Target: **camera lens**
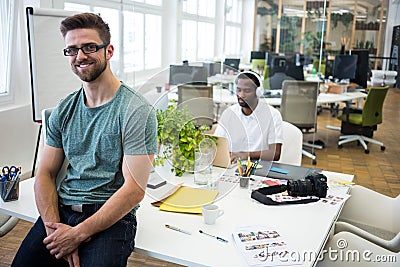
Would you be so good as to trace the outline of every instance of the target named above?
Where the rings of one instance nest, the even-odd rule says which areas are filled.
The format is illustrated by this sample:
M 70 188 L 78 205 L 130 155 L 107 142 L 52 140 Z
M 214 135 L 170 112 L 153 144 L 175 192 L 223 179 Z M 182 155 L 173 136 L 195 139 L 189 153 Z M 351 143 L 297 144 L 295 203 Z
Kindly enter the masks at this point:
M 289 181 L 288 184 L 288 192 L 290 196 L 297 197 L 297 196 L 302 197 L 307 196 L 314 195 L 314 188 L 313 183 L 309 180 L 297 180 L 295 181 Z
M 326 177 L 322 174 L 318 174 L 314 176 L 308 176 L 303 180 L 288 181 L 287 190 L 290 196 L 297 197 L 312 196 L 316 196 L 321 198 L 326 197 L 328 187 L 327 185 L 327 181 Z

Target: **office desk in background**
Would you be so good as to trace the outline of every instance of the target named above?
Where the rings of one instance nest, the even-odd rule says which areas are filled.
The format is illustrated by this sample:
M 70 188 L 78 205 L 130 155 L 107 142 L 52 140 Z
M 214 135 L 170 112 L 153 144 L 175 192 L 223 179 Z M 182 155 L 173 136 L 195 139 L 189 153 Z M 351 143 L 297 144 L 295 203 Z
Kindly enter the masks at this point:
M 239 188 L 238 184 L 232 184 L 231 190 L 223 190 L 227 193 L 217 197 L 216 203 L 225 211 L 224 215 L 218 219 L 215 225 L 205 225 L 201 216 L 181 213 L 164 212 L 152 205 L 151 190 L 149 189 L 137 213 L 138 227 L 135 243 L 135 251 L 161 259 L 190 266 L 243 266 L 243 261 L 233 242 L 232 234 L 237 227 L 252 225 L 265 225 L 280 232 L 285 237 L 291 248 L 296 250 L 296 253 L 313 253 L 317 256 L 323 248 L 341 211 L 342 205 L 331 205 L 320 202 L 301 205 L 273 206 L 266 206 L 251 199 L 249 190 Z M 34 178 L 21 182 L 19 201 L 4 202 L 0 199 L 0 212 L 6 213 L 31 222 L 35 221 L 38 216 L 34 200 L 33 186 Z M 165 168 L 160 171 L 162 175 L 166 174 L 169 181 L 182 182 L 189 185 L 193 185 L 193 175 L 187 173 L 182 177 L 176 177 Z M 345 174 L 323 171 L 328 178 L 351 181 L 354 176 Z M 165 228 L 165 223 L 193 233 L 189 235 Z M 200 234 L 199 230 L 224 238 L 228 243 L 221 242 L 213 238 Z M 313 259 L 294 266 L 315 266 L 317 259 Z M 347 193 L 348 187 L 330 189 L 330 192 L 341 193 Z M 220 182 L 220 188 L 227 185 Z M 218 172 L 222 169 L 213 168 Z M 234 168 L 226 171 L 233 172 Z
M 317 100 L 317 105 L 345 102 L 347 103 L 356 100 L 360 100 L 366 98 L 366 94 L 361 92 L 349 92 L 342 94 L 320 93 Z M 213 101 L 216 106 L 216 111 L 215 113 L 217 121 L 221 114 L 221 105 L 232 105 L 237 103 L 237 97 L 235 93 L 230 92 L 230 91 L 219 86 L 214 86 L 213 91 Z M 157 93 L 156 90 L 145 93 L 144 96 L 151 104 L 157 107 L 162 109 L 166 109 L 168 105 L 168 101 L 177 101 L 178 99 L 177 90 L 172 89 L 168 92 L 163 92 Z M 282 90 L 271 90 L 271 95 L 274 95 L 276 97 L 262 97 L 261 100 L 266 102 L 271 105 L 277 107 L 281 105 L 281 98 L 278 96 L 282 94 Z
M 318 95 L 317 102 L 318 105 L 330 103 L 347 102 L 349 101 L 362 99 L 366 98 L 366 94 L 362 92 L 349 92 L 347 93 L 341 94 L 321 93 Z M 231 104 L 237 104 L 237 99 L 236 95 L 231 93 L 225 89 L 215 88 L 213 94 L 213 98 L 214 102 L 218 103 Z M 265 101 L 269 104 L 273 106 L 280 106 L 281 102 L 281 97 L 262 97 L 261 100 Z M 271 90 L 271 95 L 282 95 L 282 90 Z

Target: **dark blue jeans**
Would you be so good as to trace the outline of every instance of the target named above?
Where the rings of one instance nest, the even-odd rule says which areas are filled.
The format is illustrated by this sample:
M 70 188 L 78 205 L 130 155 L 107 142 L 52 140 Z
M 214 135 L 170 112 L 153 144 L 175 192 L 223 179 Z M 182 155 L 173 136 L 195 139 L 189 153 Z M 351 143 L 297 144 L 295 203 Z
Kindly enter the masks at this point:
M 78 247 L 80 263 L 82 267 L 102 266 L 106 267 L 115 266 L 126 266 L 128 257 L 130 256 L 134 248 L 134 240 L 136 233 L 136 228 L 137 224 L 135 216 L 130 213 L 112 226 L 105 230 L 92 236 L 90 241 L 83 243 Z M 43 243 L 43 239 L 47 236 L 42 219 L 39 217 L 22 243 L 12 263 L 11 267 L 47 267 L 68 266 L 67 261 L 63 259 L 57 260 L 54 256 L 50 254 Z M 73 211 L 68 207 L 60 207 L 60 221 L 73 227 L 92 215 L 92 213 L 81 213 Z

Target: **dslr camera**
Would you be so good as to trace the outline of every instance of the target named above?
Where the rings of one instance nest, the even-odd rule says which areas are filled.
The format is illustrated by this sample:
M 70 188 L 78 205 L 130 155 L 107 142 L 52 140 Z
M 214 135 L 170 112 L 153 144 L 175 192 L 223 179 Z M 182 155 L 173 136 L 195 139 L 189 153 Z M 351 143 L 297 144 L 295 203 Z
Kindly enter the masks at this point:
M 306 177 L 305 176 L 305 180 L 298 180 L 288 181 L 287 186 L 287 190 L 289 195 L 295 197 L 316 196 L 320 198 L 325 198 L 327 193 L 328 186 L 327 185 L 327 179 L 325 175 L 321 174 L 313 174 Z
M 327 177 L 322 174 L 314 174 L 309 175 L 303 180 L 288 180 L 287 184 L 280 185 L 268 187 L 263 187 L 253 191 L 250 197 L 264 204 L 269 205 L 301 204 L 311 203 L 317 201 L 321 198 L 325 198 L 327 194 L 328 187 L 327 182 Z M 271 199 L 268 195 L 285 192 L 287 189 L 289 196 L 298 197 L 315 196 L 319 198 L 315 198 L 312 198 L 289 201 L 278 202 Z

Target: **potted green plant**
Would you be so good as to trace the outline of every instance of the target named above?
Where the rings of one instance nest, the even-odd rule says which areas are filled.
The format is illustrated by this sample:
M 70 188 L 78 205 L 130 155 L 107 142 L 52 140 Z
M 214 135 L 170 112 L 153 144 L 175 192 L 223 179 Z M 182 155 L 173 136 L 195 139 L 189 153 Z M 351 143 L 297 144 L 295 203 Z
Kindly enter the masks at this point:
M 194 159 L 195 151 L 199 151 L 199 146 L 205 137 L 205 133 L 209 130 L 209 127 L 205 125 L 198 127 L 196 127 L 187 109 L 179 108 L 179 109 L 171 105 L 164 111 L 158 110 L 156 114 L 158 123 L 158 141 L 160 146 L 158 155 L 155 160 L 155 165 L 164 165 L 165 160 L 170 160 L 172 164 L 172 171 L 174 171 L 176 176 L 182 176 L 186 171 L 193 172 L 194 168 Z

